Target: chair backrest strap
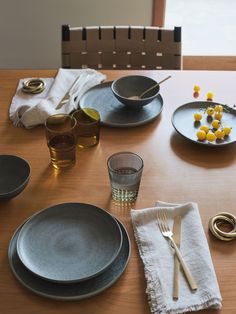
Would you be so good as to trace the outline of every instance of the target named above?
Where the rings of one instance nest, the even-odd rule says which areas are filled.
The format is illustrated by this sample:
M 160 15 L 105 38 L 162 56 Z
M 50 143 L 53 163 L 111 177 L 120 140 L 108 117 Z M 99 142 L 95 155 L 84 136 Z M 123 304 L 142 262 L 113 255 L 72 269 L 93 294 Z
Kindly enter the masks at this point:
M 176 27 L 173 29 L 167 29 L 155 27 L 131 26 L 104 26 L 82 27 L 71 27 L 68 25 L 62 25 L 62 66 L 66 68 L 82 68 L 89 67 L 97 69 L 151 69 L 182 69 L 181 32 L 181 27 Z

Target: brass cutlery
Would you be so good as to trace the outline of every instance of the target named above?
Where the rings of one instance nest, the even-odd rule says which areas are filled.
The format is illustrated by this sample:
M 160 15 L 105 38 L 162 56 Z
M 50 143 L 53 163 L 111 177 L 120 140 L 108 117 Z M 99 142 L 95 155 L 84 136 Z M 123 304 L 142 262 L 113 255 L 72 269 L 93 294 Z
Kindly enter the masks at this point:
M 177 256 L 175 253 L 174 260 L 174 272 L 173 291 L 173 298 L 174 300 L 178 300 L 179 296 L 180 272 L 180 264 Z M 174 220 L 173 231 L 173 238 L 178 248 L 180 248 L 181 236 L 181 216 L 175 216 Z
M 81 76 L 77 77 L 69 89 L 65 94 L 61 100 L 58 104 L 55 109 L 57 110 L 59 109 L 69 101 L 71 95 L 70 94 L 71 91 L 77 83 L 79 81 L 80 77 Z
M 191 273 L 182 256 L 173 238 L 173 233 L 170 229 L 168 223 L 166 210 L 158 210 L 157 213 L 157 222 L 160 230 L 163 236 L 169 239 L 171 244 L 172 244 L 181 265 L 186 278 L 191 290 L 197 290 L 197 285 L 194 278 Z

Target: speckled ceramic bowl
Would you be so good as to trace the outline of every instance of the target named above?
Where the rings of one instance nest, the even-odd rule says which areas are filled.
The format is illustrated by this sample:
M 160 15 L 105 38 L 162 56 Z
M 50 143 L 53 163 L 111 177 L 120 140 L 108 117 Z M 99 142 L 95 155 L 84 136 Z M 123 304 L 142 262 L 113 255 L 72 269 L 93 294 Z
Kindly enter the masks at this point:
M 145 94 L 143 98 L 139 99 L 133 99 L 134 96 L 139 96 L 145 91 L 153 86 L 158 83 L 153 79 L 149 77 L 138 75 L 132 75 L 128 76 L 124 76 L 112 82 L 111 88 L 114 95 L 121 103 L 132 108 L 140 108 L 148 104 L 154 100 L 157 96 L 161 87 L 158 85 L 154 88 Z
M 29 180 L 30 176 L 30 167 L 28 163 L 23 159 L 17 156 L 11 155 L 0 155 L 0 200 L 12 198 L 16 196 L 22 192 L 25 188 Z

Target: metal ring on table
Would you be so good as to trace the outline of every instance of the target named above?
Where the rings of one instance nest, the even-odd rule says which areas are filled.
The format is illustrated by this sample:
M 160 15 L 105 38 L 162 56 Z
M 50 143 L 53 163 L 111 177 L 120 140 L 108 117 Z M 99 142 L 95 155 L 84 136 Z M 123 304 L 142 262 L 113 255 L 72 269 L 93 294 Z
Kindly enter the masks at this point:
M 221 212 L 210 219 L 209 224 L 209 228 L 213 235 L 223 241 L 230 241 L 236 238 L 236 217 L 232 214 L 225 212 Z M 220 226 L 226 223 L 232 227 L 232 229 L 228 232 L 226 232 L 220 229 Z
M 23 84 L 22 91 L 26 93 L 32 94 L 36 94 L 40 93 L 44 90 L 46 86 L 45 82 L 41 79 L 37 78 L 32 78 L 34 79 L 28 79 L 23 82 Z

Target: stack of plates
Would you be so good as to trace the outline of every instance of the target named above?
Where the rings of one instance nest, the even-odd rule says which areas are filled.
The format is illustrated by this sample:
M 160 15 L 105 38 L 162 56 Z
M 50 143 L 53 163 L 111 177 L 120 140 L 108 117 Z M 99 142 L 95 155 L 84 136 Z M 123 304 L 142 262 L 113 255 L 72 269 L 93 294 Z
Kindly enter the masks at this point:
M 98 111 L 101 117 L 101 124 L 109 127 L 126 128 L 141 126 L 150 122 L 157 118 L 161 114 L 163 107 L 163 100 L 160 94 L 149 104 L 140 108 L 134 110 L 134 109 L 120 103 L 118 99 L 114 95 L 112 91 L 111 86 L 112 82 L 106 82 L 95 86 L 88 90 L 81 98 L 79 102 L 79 107 L 83 109 L 83 108 L 90 107 Z
M 99 293 L 113 284 L 121 275 L 125 269 L 128 263 L 130 255 L 130 241 L 127 232 L 122 224 L 106 211 L 93 205 L 78 203 L 63 203 L 43 210 L 33 215 L 16 230 L 10 242 L 8 256 L 12 271 L 18 280 L 31 291 L 49 298 L 67 300 L 75 300 L 86 298 Z

